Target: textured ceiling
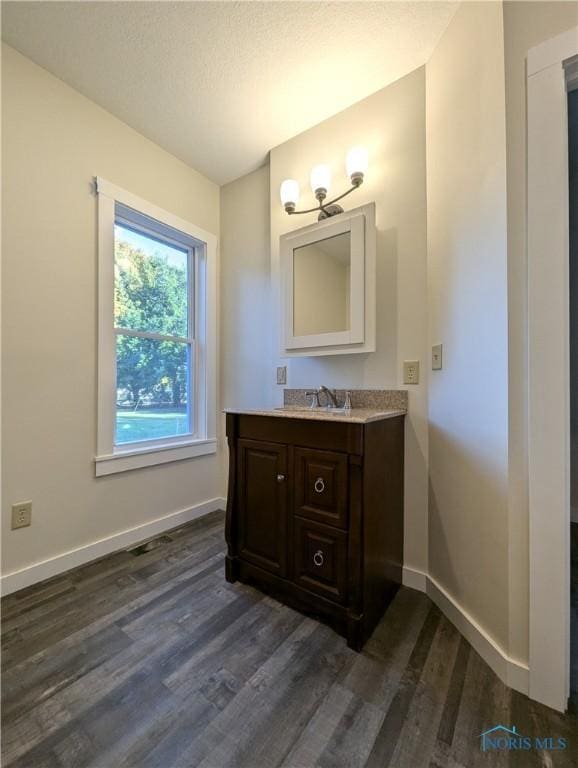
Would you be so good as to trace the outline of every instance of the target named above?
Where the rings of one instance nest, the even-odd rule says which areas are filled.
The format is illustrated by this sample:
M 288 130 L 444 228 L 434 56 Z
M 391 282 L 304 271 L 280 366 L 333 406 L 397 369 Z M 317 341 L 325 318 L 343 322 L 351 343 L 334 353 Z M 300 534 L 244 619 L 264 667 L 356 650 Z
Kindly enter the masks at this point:
M 221 185 L 261 165 L 270 149 L 378 90 L 425 63 L 458 6 L 453 2 L 141 2 L 135 0 L 122 2 L 2 2 L 2 35 L 6 42 L 152 140 Z

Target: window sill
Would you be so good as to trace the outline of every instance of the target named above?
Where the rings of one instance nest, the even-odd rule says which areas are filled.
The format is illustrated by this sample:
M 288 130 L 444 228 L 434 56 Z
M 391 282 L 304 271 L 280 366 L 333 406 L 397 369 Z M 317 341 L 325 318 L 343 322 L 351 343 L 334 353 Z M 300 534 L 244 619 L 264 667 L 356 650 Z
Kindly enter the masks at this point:
M 97 477 L 118 473 L 135 469 L 153 466 L 216 453 L 217 449 L 217 442 L 215 438 L 196 440 L 185 443 L 162 446 L 157 445 L 153 447 L 122 451 L 110 455 L 96 456 L 95 461 L 95 473 Z

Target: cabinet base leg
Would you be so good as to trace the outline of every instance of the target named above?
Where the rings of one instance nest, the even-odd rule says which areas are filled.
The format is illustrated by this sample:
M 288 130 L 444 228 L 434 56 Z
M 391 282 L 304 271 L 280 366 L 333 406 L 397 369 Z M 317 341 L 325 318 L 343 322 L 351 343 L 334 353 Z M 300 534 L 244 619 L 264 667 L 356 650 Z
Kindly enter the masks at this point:
M 226 581 L 230 583 L 234 583 L 238 580 L 239 576 L 239 572 L 238 561 L 234 558 L 227 555 L 225 558 L 225 575 Z
M 346 638 L 348 647 L 357 652 L 361 651 L 364 643 L 363 632 L 363 622 L 361 617 L 348 615 L 347 618 L 347 631 Z

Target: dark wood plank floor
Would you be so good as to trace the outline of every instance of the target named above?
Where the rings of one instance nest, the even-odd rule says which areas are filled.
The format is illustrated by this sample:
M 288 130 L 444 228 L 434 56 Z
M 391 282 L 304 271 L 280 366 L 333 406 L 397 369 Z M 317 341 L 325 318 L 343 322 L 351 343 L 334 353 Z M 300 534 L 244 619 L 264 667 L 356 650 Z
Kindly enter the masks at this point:
M 365 766 L 369 768 L 467 768 L 479 766 L 578 766 L 577 720 L 555 713 L 506 688 L 425 595 L 403 588 L 396 598 L 362 654 L 351 651 L 333 631 L 246 586 L 226 584 L 223 574 L 223 515 L 217 513 L 170 533 L 170 541 L 141 556 L 120 553 L 3 599 L 3 766 L 14 768 L 84 767 L 234 768 L 329 768 Z M 499 723 L 516 726 L 520 735 L 565 737 L 571 745 L 563 752 L 481 752 L 479 733 Z

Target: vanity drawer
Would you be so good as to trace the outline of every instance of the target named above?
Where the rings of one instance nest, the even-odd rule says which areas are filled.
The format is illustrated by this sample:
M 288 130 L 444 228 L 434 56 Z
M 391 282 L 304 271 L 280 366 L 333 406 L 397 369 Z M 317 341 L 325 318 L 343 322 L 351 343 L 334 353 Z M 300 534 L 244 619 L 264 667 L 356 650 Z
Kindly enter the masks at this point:
M 343 531 L 309 520 L 295 516 L 293 520 L 294 552 L 294 567 L 293 580 L 300 586 L 338 603 L 345 603 L 347 586 L 347 534 Z
M 294 458 L 295 466 L 295 503 L 294 512 L 302 517 L 347 530 L 348 520 L 348 455 L 333 452 L 299 448 L 295 448 Z

